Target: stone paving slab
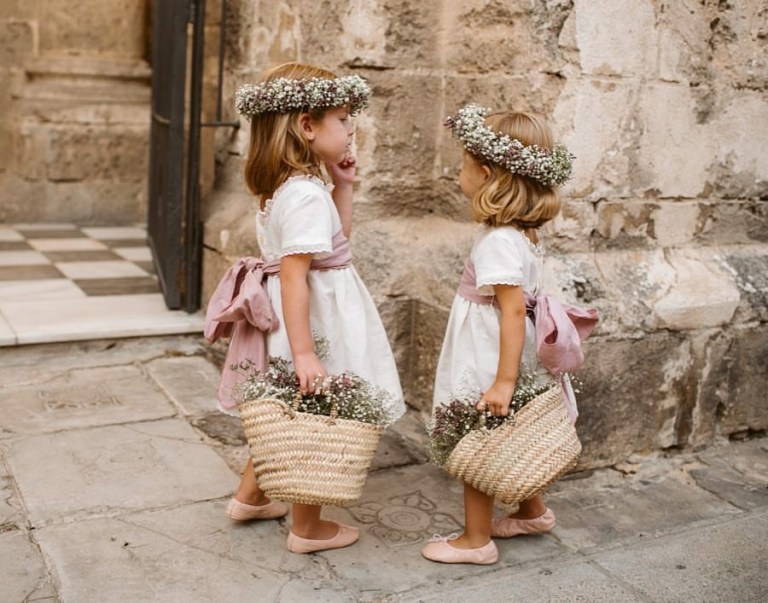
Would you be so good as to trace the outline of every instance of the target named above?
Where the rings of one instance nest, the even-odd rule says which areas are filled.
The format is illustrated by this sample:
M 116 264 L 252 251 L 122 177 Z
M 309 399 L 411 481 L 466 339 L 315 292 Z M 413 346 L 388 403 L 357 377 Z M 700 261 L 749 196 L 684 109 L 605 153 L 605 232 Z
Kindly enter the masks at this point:
M 7 602 L 38 601 L 46 599 L 55 599 L 56 594 L 50 577 L 37 547 L 31 543 L 25 533 L 18 530 L 0 533 L 0 601 Z
M 299 583 L 302 591 L 333 593 L 346 600 L 346 590 L 354 590 L 354 585 L 347 585 L 333 569 L 336 551 L 311 555 L 295 555 L 286 551 L 285 542 L 288 532 L 288 520 L 253 521 L 245 524 L 231 521 L 224 513 L 226 501 L 211 501 L 172 509 L 133 514 L 122 519 L 126 522 L 165 537 L 186 548 L 209 552 L 221 560 L 221 564 L 237 568 L 241 575 L 239 580 L 243 595 L 254 592 L 275 593 L 274 599 L 265 596 L 265 600 L 283 601 L 292 600 L 285 592 L 290 583 Z M 215 571 L 208 577 L 215 582 L 219 579 Z M 296 591 L 295 585 L 288 590 Z
M 0 421 L 7 432 L 18 434 L 40 433 L 68 429 L 163 418 L 175 415 L 175 410 L 162 393 L 148 381 L 140 369 L 134 366 L 116 366 L 72 371 L 43 383 L 13 388 L 0 388 L 0 406 L 3 410 Z
M 463 577 L 462 566 L 456 567 L 454 578 L 389 600 L 406 603 L 442 603 L 472 601 L 499 602 L 506 601 L 519 601 L 529 603 L 569 603 L 574 602 L 602 603 L 628 603 L 648 600 L 607 574 L 588 560 L 579 559 L 563 563 L 548 564 L 544 567 L 468 580 Z
M 203 443 L 186 422 L 180 419 L 167 419 L 161 421 L 95 428 L 32 436 L 12 442 L 6 458 L 31 519 L 36 525 L 72 515 L 79 517 L 95 513 L 110 513 L 217 498 L 230 494 L 238 481 L 219 456 Z
M 259 600 L 278 601 L 281 588 L 290 580 L 290 575 L 281 571 L 272 571 L 225 556 L 208 548 L 207 533 L 222 528 L 208 529 L 201 517 L 187 513 L 184 506 L 174 512 L 162 513 L 162 520 L 183 517 L 196 523 L 186 525 L 182 531 L 199 535 L 200 546 L 169 536 L 165 532 L 173 532 L 173 527 L 160 525 L 160 530 L 141 527 L 123 518 L 104 518 L 48 527 L 39 530 L 36 535 L 41 547 L 56 569 L 61 600 L 82 603 L 122 603 L 128 601 L 206 602 L 217 601 L 251 601 L 257 593 Z
M 556 512 L 558 523 L 554 533 L 563 544 L 573 550 L 582 550 L 609 544 L 630 543 L 640 539 L 662 535 L 690 523 L 739 513 L 738 509 L 717 496 L 699 488 L 681 470 L 658 471 L 662 464 L 649 458 L 646 464 L 650 476 L 625 476 L 621 472 L 609 469 L 596 472 L 582 479 L 566 479 L 555 484 L 546 495 L 547 502 Z M 684 505 L 674 502 L 686 500 Z
M 189 355 L 202 353 L 202 339 L 197 336 L 174 337 L 132 338 L 114 340 L 102 340 L 32 345 L 0 349 L 0 387 L 15 387 L 49 380 L 76 368 L 90 368 L 140 363 L 170 355 Z
M 455 574 L 455 569 L 425 560 L 420 554 L 421 549 L 436 532 L 445 535 L 460 531 L 463 524 L 463 487 L 433 465 L 425 464 L 388 470 L 370 476 L 361 500 L 349 507 L 328 509 L 327 515 L 361 527 L 361 540 L 353 547 L 329 553 L 328 558 L 333 564 L 335 574 L 364 593 L 367 600 L 429 585 Z M 497 541 L 501 560 L 494 566 L 462 566 L 461 573 L 465 578 L 508 573 L 510 568 L 557 556 L 565 551 L 552 536 Z
M 220 375 L 220 371 L 209 361 L 201 357 L 189 356 L 191 357 L 175 357 L 158 359 L 147 364 L 147 370 L 163 391 L 182 411 L 186 415 L 195 415 L 208 413 L 216 409 L 217 401 L 217 393 Z
M 0 533 L 13 526 L 17 526 L 22 520 L 21 510 L 14 490 L 11 483 L 12 479 L 5 469 L 4 465 L 0 461 Z
M 755 516 L 736 519 L 701 530 L 687 532 L 593 556 L 594 560 L 612 574 L 620 576 L 653 601 L 676 602 L 718 602 L 722 601 L 759 602 L 768 600 L 768 579 L 766 575 L 766 561 L 768 557 L 768 517 L 764 514 L 759 518 Z
M 699 469 L 689 471 L 698 486 L 742 509 L 749 510 L 768 506 L 768 443 L 761 439 L 736 444 L 725 442 L 700 452 L 696 455 L 706 466 Z

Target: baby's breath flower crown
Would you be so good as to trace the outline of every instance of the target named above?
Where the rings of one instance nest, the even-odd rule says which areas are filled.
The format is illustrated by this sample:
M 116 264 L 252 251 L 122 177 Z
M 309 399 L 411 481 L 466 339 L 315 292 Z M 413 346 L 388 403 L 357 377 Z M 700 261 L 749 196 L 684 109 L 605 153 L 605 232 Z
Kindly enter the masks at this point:
M 270 112 L 281 113 L 348 106 L 352 116 L 367 108 L 371 91 L 370 86 L 362 77 L 355 75 L 347 75 L 335 79 L 313 78 L 294 79 L 290 78 L 280 78 L 256 84 L 245 84 L 236 91 L 236 107 L 239 113 L 249 119 L 261 114 Z
M 552 151 L 533 145 L 526 146 L 518 140 L 492 130 L 485 125 L 485 118 L 492 110 L 475 104 L 469 104 L 458 111 L 456 115 L 447 118 L 445 124 L 462 143 L 468 152 L 505 168 L 511 172 L 532 178 L 546 186 L 560 186 L 570 178 L 574 156 L 560 143 L 555 143 Z

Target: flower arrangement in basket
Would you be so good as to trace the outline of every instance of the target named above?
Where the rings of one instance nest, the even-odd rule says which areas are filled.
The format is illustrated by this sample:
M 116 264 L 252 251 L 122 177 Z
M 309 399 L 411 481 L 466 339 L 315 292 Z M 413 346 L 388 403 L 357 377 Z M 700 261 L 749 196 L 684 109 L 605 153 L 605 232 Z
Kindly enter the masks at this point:
M 329 376 L 326 386 L 326 393 L 307 395 L 300 394 L 297 378 L 291 362 L 279 357 L 270 357 L 267 369 L 262 372 L 250 363 L 244 362 L 237 368 L 244 376 L 237 388 L 238 407 L 260 488 L 271 497 L 288 502 L 308 504 L 348 504 L 359 499 L 383 429 L 391 420 L 382 403 L 388 394 L 355 374 L 345 373 Z
M 510 504 L 529 498 L 574 467 L 581 451 L 581 446 L 574 427 L 566 412 L 560 384 L 552 380 L 541 382 L 531 373 L 523 372 L 518 379 L 518 383 L 506 417 L 493 417 L 475 407 L 480 396 L 463 395 L 436 409 L 428 429 L 432 455 L 435 462 L 453 476 L 461 479 L 482 492 L 495 497 L 501 503 Z

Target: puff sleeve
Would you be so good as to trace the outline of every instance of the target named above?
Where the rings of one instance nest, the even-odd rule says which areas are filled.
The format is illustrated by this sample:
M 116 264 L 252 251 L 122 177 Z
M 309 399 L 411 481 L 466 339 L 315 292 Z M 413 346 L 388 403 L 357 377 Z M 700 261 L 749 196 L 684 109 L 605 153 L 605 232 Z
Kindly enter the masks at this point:
M 511 238 L 501 229 L 493 229 L 477 243 L 472 253 L 476 277 L 476 288 L 481 295 L 494 295 L 493 285 L 508 285 L 523 286 L 524 280 L 523 259 L 519 248 Z
M 310 184 L 305 186 L 296 186 L 275 206 L 280 210 L 272 218 L 278 220 L 279 244 L 279 258 L 288 255 L 310 253 L 322 257 L 332 253 L 333 221 L 333 205 L 316 185 Z

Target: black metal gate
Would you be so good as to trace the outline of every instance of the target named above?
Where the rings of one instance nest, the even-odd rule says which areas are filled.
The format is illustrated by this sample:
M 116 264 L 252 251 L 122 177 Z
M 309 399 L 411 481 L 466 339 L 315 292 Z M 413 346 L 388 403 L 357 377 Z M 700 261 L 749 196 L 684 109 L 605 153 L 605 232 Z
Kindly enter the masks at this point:
M 222 122 L 222 83 L 226 28 L 227 0 L 220 0 L 217 103 L 215 120 L 201 124 L 202 80 L 204 49 L 205 0 L 154 0 L 152 48 L 152 88 L 149 168 L 148 237 L 158 275 L 167 306 L 172 309 L 182 308 L 192 313 L 200 307 L 201 256 L 201 225 L 199 217 L 200 186 L 199 177 L 201 127 L 239 127 L 239 122 Z M 191 41 L 191 52 L 188 57 L 187 48 Z M 187 72 L 190 76 L 187 90 Z
M 203 26 L 204 2 L 199 0 L 154 0 L 152 48 L 152 87 L 149 165 L 148 238 L 166 304 L 171 309 L 182 308 L 189 312 L 197 310 L 200 304 L 200 231 L 198 199 L 200 69 L 196 69 L 195 60 L 201 61 L 202 50 L 194 39 Z M 190 36 L 193 43 L 190 88 L 187 92 L 187 76 L 188 66 L 187 47 Z M 185 99 L 189 99 L 189 120 L 185 114 Z M 188 31 L 190 22 L 192 26 L 191 36 Z

